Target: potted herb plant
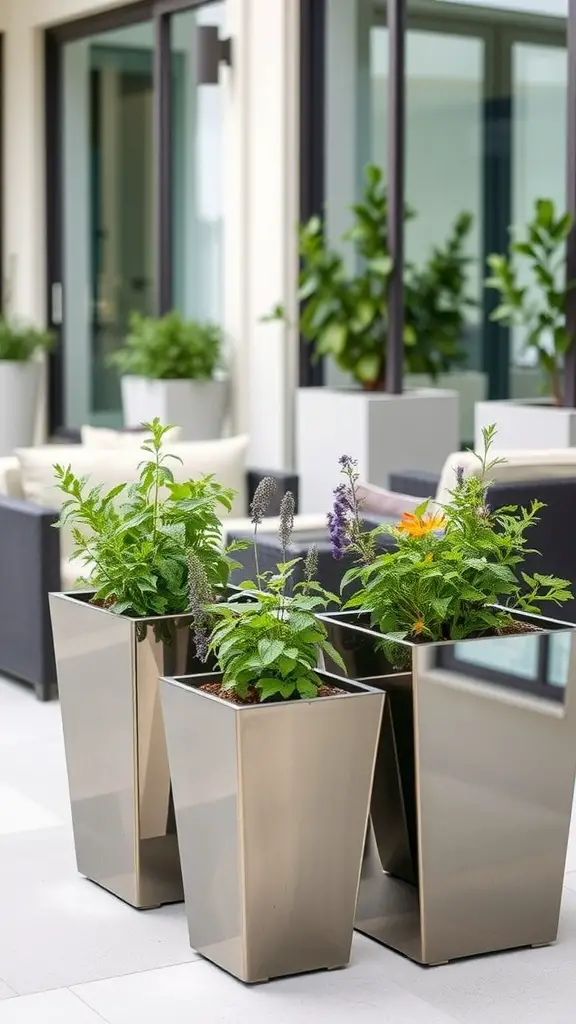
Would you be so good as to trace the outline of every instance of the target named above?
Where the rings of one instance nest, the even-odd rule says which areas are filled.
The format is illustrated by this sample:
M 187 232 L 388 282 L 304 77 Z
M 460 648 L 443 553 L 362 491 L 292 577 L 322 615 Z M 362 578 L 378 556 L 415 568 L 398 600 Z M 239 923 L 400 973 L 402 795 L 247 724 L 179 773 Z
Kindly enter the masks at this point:
M 200 564 L 214 591 L 226 585 L 231 562 L 222 548 L 218 507 L 230 508 L 234 494 L 209 478 L 174 484 L 169 455 L 163 453 L 162 441 L 169 429 L 156 420 L 148 425 L 139 483 L 117 486 L 103 494 L 62 466 L 55 467 L 58 484 L 66 497 L 59 526 L 71 530 L 77 548 L 73 555 L 86 565 L 86 591 L 49 595 L 78 870 L 135 907 L 146 908 L 182 899 L 182 886 L 162 714 L 158 692 L 158 675 L 191 672 L 197 661 L 190 628 L 194 620 L 188 597 L 189 564 Z
M 12 455 L 16 447 L 30 447 L 34 442 L 34 430 L 39 398 L 42 372 L 42 361 L 39 356 L 53 347 L 54 339 L 51 333 L 2 317 L 0 321 L 0 456 Z
M 397 541 L 395 550 L 378 553 L 375 533 L 361 533 L 355 463 L 343 458 L 344 483 L 339 487 L 329 523 L 336 555 L 349 548 L 359 563 L 343 577 L 360 585 L 343 612 L 321 616 L 349 667 L 386 690 L 387 698 L 376 768 L 370 827 L 359 898 L 357 928 L 426 965 L 495 950 L 553 942 L 557 931 L 576 767 L 576 653 L 573 627 L 541 617 L 540 606 L 570 599 L 569 582 L 545 575 L 521 573 L 531 529 L 542 506 L 535 500 L 529 508 L 510 507 L 492 511 L 486 501 L 494 428 L 486 428 L 479 477 L 458 475 L 450 501 L 441 507 L 424 505 L 387 529 Z
M 539 374 L 543 383 L 544 395 L 478 404 L 476 410 L 476 446 L 480 442 L 483 428 L 492 421 L 497 423 L 500 443 L 504 449 L 526 448 L 549 449 L 571 447 L 576 444 L 576 410 L 564 405 L 563 386 L 563 360 L 574 340 L 567 330 L 565 310 L 568 292 L 576 283 L 566 280 L 566 243 L 574 222 L 571 214 L 559 212 L 551 199 L 539 199 L 535 202 L 533 215 L 522 233 L 514 232 L 508 253 L 491 255 L 488 261 L 491 273 L 485 284 L 498 293 L 500 301 L 492 316 L 496 322 L 520 332 L 526 353 L 532 355 L 533 363 L 532 375 Z
M 182 440 L 206 440 L 221 437 L 227 404 L 228 384 L 223 368 L 223 332 L 217 325 L 186 320 L 175 310 L 160 318 L 148 317 L 135 312 L 130 319 L 130 330 L 123 348 L 111 357 L 111 361 L 121 372 L 123 411 L 125 426 L 134 427 L 158 417 L 163 422 L 171 422 L 180 427 Z
M 439 472 L 448 454 L 461 446 L 457 390 L 461 388 L 469 431 L 474 401 L 485 394 L 485 376 L 457 371 L 464 358 L 461 340 L 466 319 L 468 262 L 465 249 L 472 223 L 471 215 L 463 212 L 454 223 L 444 244 L 436 247 L 423 265 L 407 262 L 403 268 L 405 300 L 404 353 L 406 376 L 406 394 L 394 395 L 385 392 L 386 344 L 388 329 L 388 288 L 393 265 L 389 252 L 387 230 L 387 193 L 380 167 L 369 164 L 362 200 L 352 207 L 353 224 L 342 241 L 351 258 L 328 244 L 322 220 L 316 216 L 299 228 L 300 273 L 298 299 L 301 304 L 300 333 L 310 343 L 314 358 L 328 357 L 349 380 L 342 387 L 300 388 L 297 401 L 297 463 L 301 478 L 301 509 L 310 513 L 328 505 L 332 489 L 330 465 L 345 445 L 356 449 L 365 478 L 379 486 L 387 486 L 390 472 L 425 465 Z M 316 447 L 309 444 L 319 422 L 324 424 L 320 465 Z M 427 422 L 426 432 L 417 436 L 411 427 L 416 417 Z M 279 306 L 269 319 L 284 318 L 284 309 Z M 407 207 L 406 220 L 417 215 Z M 393 443 L 382 443 L 382 438 L 394 438 Z
M 287 592 L 296 564 L 288 552 L 295 505 L 289 493 L 283 498 L 279 532 L 285 555 L 275 574 L 257 572 L 256 581 L 242 586 L 251 603 L 240 598 L 218 606 L 208 602 L 211 587 L 199 564 L 192 580 L 192 607 L 208 609 L 205 619 L 195 618 L 202 651 L 208 645 L 217 662 L 217 673 L 162 680 L 161 687 L 182 864 L 190 941 L 193 948 L 246 983 L 348 963 L 362 854 L 383 700 L 382 692 L 332 676 L 316 666 L 323 654 L 344 665 L 327 640 L 327 629 L 313 614 L 331 598 L 315 580 L 315 550 L 306 559 L 304 580 Z M 264 513 L 267 481 L 261 482 L 253 507 L 254 534 Z

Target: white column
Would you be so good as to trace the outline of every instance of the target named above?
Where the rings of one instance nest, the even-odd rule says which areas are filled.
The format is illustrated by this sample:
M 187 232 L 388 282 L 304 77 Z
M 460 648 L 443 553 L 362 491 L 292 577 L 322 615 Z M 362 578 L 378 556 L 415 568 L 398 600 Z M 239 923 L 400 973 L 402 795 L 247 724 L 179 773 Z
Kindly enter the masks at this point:
M 234 40 L 233 67 L 228 74 L 226 223 L 226 325 L 235 345 L 235 427 L 250 434 L 250 463 L 269 469 L 291 466 L 293 458 L 293 408 L 297 374 L 297 331 L 293 328 L 260 322 L 277 302 L 286 304 L 291 323 L 295 322 L 299 161 L 298 142 L 299 5 L 296 0 L 229 0 L 228 28 Z

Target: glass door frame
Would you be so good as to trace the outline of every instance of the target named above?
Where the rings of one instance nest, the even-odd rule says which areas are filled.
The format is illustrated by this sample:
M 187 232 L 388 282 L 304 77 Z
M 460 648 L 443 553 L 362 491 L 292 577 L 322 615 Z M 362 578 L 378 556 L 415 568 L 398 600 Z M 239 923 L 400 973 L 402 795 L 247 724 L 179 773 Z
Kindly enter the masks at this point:
M 155 274 L 155 312 L 159 316 L 171 310 L 173 294 L 173 233 L 172 198 L 173 162 L 171 140 L 171 126 L 173 98 L 171 32 L 172 16 L 177 13 L 212 6 L 222 0 L 138 0 L 132 3 L 49 28 L 44 32 L 45 126 L 46 295 L 47 322 L 56 337 L 56 344 L 49 356 L 48 378 L 49 382 L 48 417 L 50 434 L 57 430 L 65 436 L 67 430 L 63 426 L 65 407 L 65 345 L 63 288 L 64 270 L 63 133 L 62 57 L 65 44 L 93 35 L 145 22 L 152 22 L 154 30 L 153 76 L 154 160 L 154 212 L 156 261 Z
M 422 6 L 419 10 L 411 10 L 410 0 L 395 0 L 395 6 L 403 8 L 405 31 L 415 30 L 481 38 L 485 45 L 482 228 L 482 258 L 507 247 L 512 216 L 512 133 L 513 129 L 512 90 L 512 52 L 514 44 L 523 42 L 567 48 L 572 77 L 568 90 L 568 118 L 574 137 L 572 146 L 568 145 L 569 206 L 576 212 L 576 0 L 568 0 L 568 46 L 565 32 L 558 28 L 558 17 L 534 14 L 525 26 L 515 27 L 513 12 L 494 10 L 494 23 L 488 26 L 473 8 L 468 8 L 464 17 L 456 4 Z M 325 100 L 326 0 L 311 0 L 301 8 L 301 60 L 300 83 L 301 135 L 301 191 L 300 217 L 303 222 L 313 215 L 323 216 L 325 204 L 325 149 L 326 105 Z M 505 398 L 509 396 L 510 352 L 509 331 L 489 320 L 497 296 L 485 290 L 481 324 L 482 366 L 488 375 L 489 398 Z M 322 359 L 314 363 L 310 346 L 300 342 L 300 386 L 317 386 L 324 383 Z M 386 10 L 375 9 L 374 24 L 387 26 Z M 571 316 L 576 335 L 576 294 L 575 290 L 569 294 L 572 305 Z M 569 277 L 576 278 L 576 235 L 574 231 L 572 242 L 573 269 Z M 395 158 L 395 154 L 388 152 L 388 166 Z M 576 362 L 575 344 L 572 351 Z

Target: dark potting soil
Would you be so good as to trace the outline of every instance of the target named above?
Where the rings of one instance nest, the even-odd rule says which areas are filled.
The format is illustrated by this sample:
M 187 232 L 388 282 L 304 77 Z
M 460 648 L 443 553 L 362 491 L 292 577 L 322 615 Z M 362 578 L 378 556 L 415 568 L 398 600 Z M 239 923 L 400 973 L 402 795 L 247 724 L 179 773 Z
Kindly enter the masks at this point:
M 249 688 L 248 696 L 245 700 L 240 699 L 234 691 L 223 689 L 221 682 L 212 682 L 198 687 L 200 690 L 213 695 L 238 706 L 243 706 L 256 705 L 261 703 L 257 689 L 254 686 Z M 347 691 L 335 686 L 321 686 L 318 691 L 317 697 L 327 697 L 345 694 Z M 294 702 L 293 700 L 287 701 L 284 698 L 278 697 L 267 701 L 264 703 L 290 703 Z

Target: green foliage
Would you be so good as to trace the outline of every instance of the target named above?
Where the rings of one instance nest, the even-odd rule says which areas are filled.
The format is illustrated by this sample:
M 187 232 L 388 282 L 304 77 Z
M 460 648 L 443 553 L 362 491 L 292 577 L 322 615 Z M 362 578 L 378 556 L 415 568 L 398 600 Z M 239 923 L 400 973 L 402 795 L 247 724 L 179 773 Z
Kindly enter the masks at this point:
M 70 523 L 76 547 L 73 556 L 92 569 L 86 585 L 95 589 L 93 601 L 118 614 L 126 613 L 138 617 L 184 613 L 189 607 L 188 584 L 188 565 L 192 555 L 202 566 L 212 588 L 227 584 L 230 562 L 221 549 L 221 526 L 217 511 L 219 505 L 230 511 L 235 493 L 218 485 L 209 475 L 197 481 L 175 483 L 168 461 L 177 457 L 162 452 L 163 437 L 170 428 L 156 420 L 144 426 L 150 433 L 141 448 L 149 456 L 141 463 L 139 483 L 120 484 L 104 493 L 100 487 L 89 487 L 86 479 L 77 478 L 69 467 L 55 466 L 57 485 L 68 498 L 63 504 L 59 526 Z
M 223 338 L 221 328 L 211 323 L 201 323 L 184 320 L 178 312 L 173 311 L 160 318 L 146 317 L 134 312 L 130 319 L 130 331 L 122 349 L 110 357 L 110 363 L 118 368 L 121 373 L 154 379 L 171 380 L 177 379 L 208 380 L 213 378 L 222 358 Z
M 350 518 L 348 541 L 360 563 L 345 574 L 343 586 L 355 580 L 363 585 L 345 606 L 369 613 L 373 624 L 392 641 L 408 640 L 425 641 L 457 640 L 507 631 L 513 624 L 511 612 L 516 609 L 538 614 L 544 602 L 560 604 L 572 598 L 569 581 L 536 573 L 528 577 L 521 568 L 529 549 L 527 534 L 544 505 L 534 500 L 529 508 L 511 506 L 492 511 L 485 502 L 491 469 L 505 460 L 489 457 L 496 429 L 490 426 L 484 430 L 484 454 L 480 456 L 481 474 L 464 479 L 460 472 L 450 501 L 438 511 L 428 511 L 428 502 L 424 502 L 414 513 L 405 513 L 397 527 L 383 526 L 364 536 L 360 531 L 359 518 Z M 391 533 L 397 541 L 397 548 L 390 552 L 377 554 L 376 539 L 381 532 Z M 348 469 L 348 492 L 355 504 L 356 473 Z
M 317 696 L 323 682 L 316 671 L 320 652 L 327 653 L 345 673 L 345 667 L 340 656 L 328 641 L 326 626 L 315 617 L 316 612 L 325 610 L 329 602 L 339 599 L 324 590 L 313 578 L 316 562 L 313 548 L 305 561 L 304 580 L 293 584 L 291 595 L 286 594 L 293 576 L 302 559 L 286 560 L 292 514 L 283 500 L 284 511 L 279 532 L 285 556 L 275 572 L 259 573 L 256 548 L 258 517 L 254 516 L 254 545 L 256 561 L 256 582 L 245 582 L 242 586 L 242 594 L 225 604 L 210 606 L 211 614 L 220 620 L 212 630 L 209 646 L 223 673 L 223 688 L 234 692 L 240 700 L 246 700 L 255 688 L 260 700 L 277 699 L 310 699 Z
M 338 366 L 366 388 L 381 387 L 386 373 L 382 345 L 388 329 L 388 287 L 393 265 L 388 248 L 387 220 L 388 210 L 387 193 L 381 171 L 376 165 L 367 165 L 363 201 L 352 205 L 353 223 L 343 240 L 353 245 L 358 271 L 352 275 L 347 271 L 343 257 L 326 243 L 323 222 L 316 216 L 299 228 L 299 251 L 301 263 L 298 298 L 302 306 L 299 326 L 302 334 L 312 345 L 315 357 L 330 356 Z M 427 262 L 421 267 L 405 263 L 405 328 L 404 335 L 406 368 L 409 372 L 429 374 L 433 378 L 463 359 L 461 340 L 466 305 L 472 304 L 466 296 L 466 268 L 469 261 L 464 255 L 465 244 L 472 225 L 472 215 L 463 212 L 457 219 L 444 246 L 435 248 Z M 285 319 L 284 308 L 278 305 L 267 320 Z M 413 218 L 416 213 L 406 206 L 405 220 Z
M 52 333 L 14 322 L 0 317 L 0 360 L 26 362 L 30 360 L 38 352 L 50 350 L 56 341 Z
M 565 283 L 565 258 L 566 240 L 573 226 L 573 218 L 570 213 L 558 214 L 551 199 L 538 199 L 535 203 L 533 216 L 526 226 L 523 238 L 511 241 L 508 255 L 492 255 L 487 259 L 492 274 L 486 281 L 487 287 L 495 289 L 500 293 L 500 303 L 492 314 L 491 319 L 504 325 L 523 327 L 525 347 L 536 351 L 539 364 L 548 382 L 549 392 L 556 404 L 562 404 L 561 371 L 563 359 L 573 340 L 566 328 L 565 310 L 568 291 L 574 286 L 574 282 Z

